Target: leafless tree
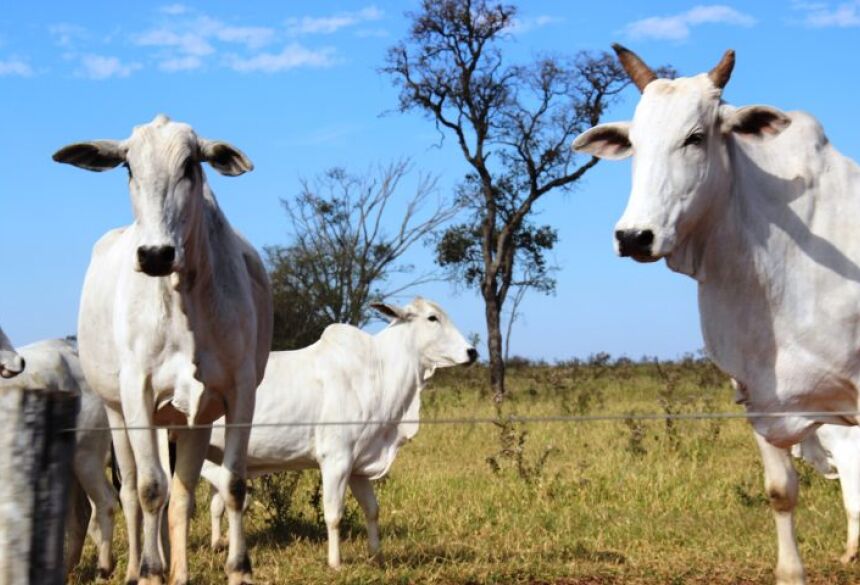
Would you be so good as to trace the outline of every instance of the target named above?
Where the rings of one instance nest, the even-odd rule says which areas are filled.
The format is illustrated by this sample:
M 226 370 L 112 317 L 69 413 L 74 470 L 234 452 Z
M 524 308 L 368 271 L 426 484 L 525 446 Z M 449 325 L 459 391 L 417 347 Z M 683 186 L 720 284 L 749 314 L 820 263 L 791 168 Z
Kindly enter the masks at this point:
M 484 299 L 488 338 L 490 382 L 497 401 L 505 395 L 501 314 L 511 288 L 529 288 L 547 292 L 555 289 L 544 257 L 558 238 L 552 226 L 537 226 L 531 221 L 537 201 L 552 190 L 569 190 L 598 160 L 575 157 L 569 147 L 575 135 L 595 124 L 629 81 L 617 61 L 607 53 L 580 52 L 572 58 L 545 56 L 527 65 L 506 65 L 500 45 L 509 38 L 516 10 L 513 6 L 482 0 L 423 0 L 419 11 L 410 14 L 413 24 L 406 39 L 389 49 L 385 70 L 400 89 L 399 110 L 423 112 L 444 136 L 453 135 L 470 169 L 460 189 L 460 202 L 471 211 L 467 221 L 450 227 L 437 242 L 437 262 L 448 270 L 451 277 L 476 288 Z
M 405 185 L 412 176 L 409 160 L 400 160 L 362 175 L 354 175 L 341 168 L 333 168 L 312 180 L 303 180 L 300 193 L 293 201 L 282 200 L 293 232 L 290 245 L 267 248 L 275 302 L 275 347 L 280 349 L 304 346 L 317 339 L 323 328 L 332 323 L 349 323 L 359 327 L 370 319 L 369 304 L 406 291 L 440 276 L 432 271 L 416 271 L 414 266 L 400 261 L 411 246 L 436 230 L 456 214 L 457 208 L 438 199 L 437 177 L 419 172 L 411 189 Z M 394 210 L 400 201 L 406 201 L 405 210 Z

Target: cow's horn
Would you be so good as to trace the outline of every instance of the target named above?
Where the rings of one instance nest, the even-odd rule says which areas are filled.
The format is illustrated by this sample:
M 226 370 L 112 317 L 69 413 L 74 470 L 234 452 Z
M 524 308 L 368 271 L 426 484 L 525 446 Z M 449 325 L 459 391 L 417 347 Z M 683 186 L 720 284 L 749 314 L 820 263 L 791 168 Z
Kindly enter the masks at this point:
M 729 48 L 725 53 L 720 61 L 708 74 L 709 77 L 716 86 L 721 89 L 725 87 L 729 80 L 735 63 L 735 51 Z
M 639 56 L 618 43 L 614 43 L 612 47 L 616 53 L 622 66 L 641 93 L 649 83 L 657 79 L 656 75 Z

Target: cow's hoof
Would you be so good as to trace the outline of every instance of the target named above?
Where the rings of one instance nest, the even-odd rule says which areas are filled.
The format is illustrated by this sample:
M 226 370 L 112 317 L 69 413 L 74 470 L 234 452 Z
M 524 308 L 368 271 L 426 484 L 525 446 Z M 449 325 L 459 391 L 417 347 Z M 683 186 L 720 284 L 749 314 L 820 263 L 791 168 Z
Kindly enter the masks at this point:
M 779 570 L 775 571 L 776 585 L 806 585 L 805 575 L 803 570 L 801 567 L 800 569 L 794 570 L 781 571 Z
M 228 585 L 253 585 L 253 579 L 251 573 L 231 572 L 233 573 L 228 574 Z
M 852 552 L 847 552 L 840 557 L 840 562 L 845 565 L 851 564 L 858 559 L 858 554 L 856 550 Z
M 228 538 L 222 537 L 217 540 L 211 542 L 211 547 L 214 552 L 222 552 L 228 549 Z

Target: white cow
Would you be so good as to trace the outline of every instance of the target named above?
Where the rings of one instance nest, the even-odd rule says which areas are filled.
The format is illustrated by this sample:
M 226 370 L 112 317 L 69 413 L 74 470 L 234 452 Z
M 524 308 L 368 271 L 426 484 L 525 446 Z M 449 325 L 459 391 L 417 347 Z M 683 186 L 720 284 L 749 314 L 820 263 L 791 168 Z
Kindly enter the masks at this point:
M 417 433 L 421 391 L 437 368 L 472 363 L 477 357 L 477 351 L 468 343 L 439 306 L 418 297 L 404 308 L 383 304 L 372 305 L 391 319 L 391 324 L 374 336 L 352 326 L 340 324 L 328 326 L 318 342 L 302 350 L 272 352 L 265 377 L 259 388 L 253 429 L 249 446 L 248 471 L 251 477 L 279 471 L 317 467 L 321 469 L 324 514 L 329 538 L 328 563 L 333 568 L 340 567 L 339 525 L 343 512 L 347 483 L 366 515 L 370 555 L 375 558 L 379 552 L 378 507 L 371 481 L 383 477 L 392 465 L 399 447 Z M 212 501 L 212 545 L 217 549 L 220 545 L 220 529 L 224 492 L 221 488 Z M 224 446 L 224 433 L 222 428 L 214 430 L 209 459 L 219 462 Z M 218 478 L 218 467 L 208 461 L 204 465 L 203 476 L 211 480 Z M 354 421 L 354 425 L 302 425 L 307 421 L 324 423 Z M 295 426 L 264 426 L 269 423 L 299 423 Z M 392 421 L 380 425 L 375 421 Z
M 25 360 L 18 355 L 5 333 L 0 328 L 0 377 L 5 378 L 11 378 L 19 374 L 24 370 L 25 364 Z
M 644 262 L 665 258 L 670 269 L 689 275 L 698 282 L 701 323 L 706 347 L 715 364 L 739 382 L 739 398 L 750 412 L 795 412 L 790 416 L 751 419 L 765 467 L 765 482 L 775 515 L 779 549 L 776 573 L 778 584 L 804 583 L 805 577 L 794 534 L 793 512 L 797 499 L 797 479 L 788 449 L 823 423 L 858 425 L 857 411 L 860 380 L 860 270 L 860 167 L 833 148 L 816 119 L 802 112 L 786 113 L 769 106 L 731 107 L 720 99 L 735 62 L 730 50 L 710 73 L 672 80 L 658 79 L 642 60 L 619 45 L 614 49 L 642 94 L 632 122 L 599 125 L 578 136 L 573 148 L 612 160 L 634 155 L 632 189 L 627 207 L 615 230 L 617 253 Z
M 256 251 L 231 228 L 208 185 L 200 163 L 207 162 L 221 174 L 236 176 L 253 169 L 243 152 L 226 143 L 199 138 L 191 127 L 158 115 L 151 123 L 136 127 L 130 138 L 122 141 L 104 140 L 69 145 L 53 155 L 55 160 L 98 172 L 121 165 L 128 169 L 134 224 L 107 232 L 95 246 L 82 291 L 78 335 L 82 367 L 91 386 L 105 402 L 111 427 L 131 427 L 114 431 L 113 438 L 123 482 L 121 496 L 129 532 L 129 562 L 127 580 L 144 584 L 163 583 L 166 553 L 160 547 L 161 512 L 169 496 L 170 583 L 180 584 L 188 582 L 186 543 L 193 495 L 209 440 L 209 429 L 174 430 L 178 456 L 172 482 L 168 487 L 166 433 L 147 429 L 155 425 L 207 424 L 225 415 L 230 423 L 251 423 L 255 391 L 263 375 L 271 341 L 272 321 L 271 293 L 266 271 Z M 238 425 L 226 434 L 225 463 L 217 479 L 235 523 L 226 568 L 229 584 L 250 582 L 251 567 L 241 526 L 249 429 Z M 143 547 L 140 551 L 138 499 L 143 509 Z
M 82 490 L 81 499 L 89 499 L 92 506 L 86 506 L 86 516 L 77 523 L 70 512 L 67 528 L 68 543 L 66 549 L 65 565 L 68 571 L 78 562 L 87 525 L 91 523 L 91 534 L 98 550 L 98 569 L 100 577 L 107 578 L 112 570 L 111 541 L 114 527 L 113 516 L 117 506 L 116 495 L 105 474 L 105 462 L 110 446 L 110 434 L 106 429 L 107 421 L 102 402 L 89 388 L 82 372 L 74 343 L 67 340 L 56 339 L 43 341 L 21 347 L 18 351 L 28 364 L 26 370 L 13 381 L 16 386 L 55 389 L 78 394 L 81 398 L 81 408 L 76 421 L 78 427 L 97 430 L 83 430 L 76 433 L 76 446 L 73 464 L 73 493 L 77 494 L 78 489 Z
M 858 559 L 858 544 L 860 544 L 860 455 L 860 427 L 852 426 L 822 425 L 800 443 L 792 446 L 792 453 L 797 457 L 801 457 L 811 464 L 815 469 L 829 479 L 839 479 L 847 521 L 847 530 L 846 549 L 840 561 L 846 564 Z

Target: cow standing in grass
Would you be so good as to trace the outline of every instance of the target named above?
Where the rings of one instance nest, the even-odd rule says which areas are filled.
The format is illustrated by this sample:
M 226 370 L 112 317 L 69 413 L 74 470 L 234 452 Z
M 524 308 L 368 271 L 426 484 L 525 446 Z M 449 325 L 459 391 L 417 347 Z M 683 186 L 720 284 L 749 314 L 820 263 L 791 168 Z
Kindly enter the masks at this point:
M 775 515 L 778 542 L 777 583 L 795 585 L 806 582 L 794 532 L 793 513 L 798 498 L 798 483 L 789 450 L 823 423 L 858 425 L 856 413 L 860 399 L 860 220 L 860 167 L 835 149 L 814 117 L 801 112 L 786 113 L 769 106 L 732 107 L 721 100 L 735 63 L 732 50 L 709 73 L 675 80 L 659 79 L 637 55 L 616 44 L 619 59 L 642 94 L 632 122 L 598 125 L 577 137 L 573 148 L 599 157 L 617 159 L 633 155 L 633 181 L 628 205 L 614 232 L 617 253 L 645 263 L 664 258 L 670 268 L 697 280 L 702 330 L 708 353 L 718 367 L 737 381 L 738 399 L 751 412 L 793 412 L 797 415 L 751 419 L 764 464 L 766 489 Z
M 81 363 L 87 380 L 105 402 L 123 482 L 121 497 L 128 526 L 129 554 L 127 581 L 150 585 L 164 582 L 166 552 L 160 548 L 162 510 L 169 498 L 170 584 L 188 583 L 186 544 L 192 499 L 210 437 L 209 429 L 173 430 L 177 445 L 176 468 L 170 484 L 166 432 L 150 428 L 156 425 L 205 425 L 225 415 L 228 423 L 241 423 L 226 432 L 224 462 L 215 481 L 226 496 L 227 507 L 234 524 L 226 568 L 230 585 L 250 582 L 251 567 L 242 530 L 248 434 L 254 407 L 255 390 L 263 376 L 271 340 L 272 324 L 271 292 L 266 271 L 256 251 L 229 225 L 205 179 L 201 163 L 207 162 L 220 173 L 235 177 L 253 168 L 243 153 L 227 143 L 199 138 L 191 127 L 158 115 L 151 123 L 136 127 L 130 138 L 122 141 L 103 140 L 73 144 L 56 152 L 53 160 L 100 172 L 121 165 L 127 167 L 134 224 L 107 232 L 95 246 L 82 291 L 78 334 Z M 138 503 L 142 507 L 143 543 L 140 549 Z
M 248 474 L 253 477 L 279 471 L 320 467 L 324 515 L 329 538 L 328 564 L 337 570 L 341 564 L 339 529 L 347 484 L 366 515 L 370 556 L 379 555 L 378 508 L 371 481 L 383 477 L 393 464 L 398 448 L 417 433 L 421 392 L 437 368 L 474 363 L 477 353 L 437 304 L 418 298 L 404 308 L 375 303 L 374 307 L 392 320 L 389 327 L 373 336 L 353 326 L 341 324 L 328 326 L 318 342 L 302 350 L 271 353 L 265 378 L 259 387 L 255 414 L 248 455 Z M 215 548 L 220 546 L 220 526 L 226 495 L 217 482 L 219 467 L 207 461 L 202 474 L 220 489 L 212 501 L 212 541 Z M 223 428 L 214 430 L 209 458 L 220 463 L 225 444 Z M 309 423 L 357 423 L 353 424 L 314 425 Z
M 0 328 L 0 377 L 5 378 L 11 378 L 19 374 L 24 370 L 25 364 L 25 360 L 18 355 L 5 333 Z

